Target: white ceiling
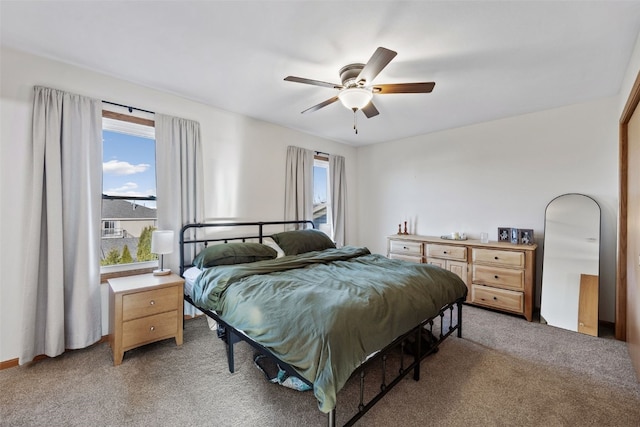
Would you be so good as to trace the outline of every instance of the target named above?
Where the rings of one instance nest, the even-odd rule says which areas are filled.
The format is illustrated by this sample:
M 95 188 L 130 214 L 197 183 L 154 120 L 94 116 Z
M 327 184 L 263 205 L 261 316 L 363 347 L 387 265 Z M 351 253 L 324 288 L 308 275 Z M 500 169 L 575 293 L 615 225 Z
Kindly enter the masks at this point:
M 3 45 L 59 60 L 244 115 L 356 146 L 387 141 L 576 103 L 617 94 L 640 28 L 640 1 L 339 1 L 0 1 L 1 41 Z M 390 83 L 436 81 L 432 94 L 375 95 L 374 102 L 381 114 L 368 120 L 360 111 L 357 115 L 359 134 L 353 134 L 353 113 L 336 103 L 304 116 L 300 112 L 337 94 L 333 89 L 283 81 L 289 75 L 340 83 L 338 71 L 345 64 L 367 61 L 379 45 L 398 52 L 394 60 L 380 73 L 373 83 Z

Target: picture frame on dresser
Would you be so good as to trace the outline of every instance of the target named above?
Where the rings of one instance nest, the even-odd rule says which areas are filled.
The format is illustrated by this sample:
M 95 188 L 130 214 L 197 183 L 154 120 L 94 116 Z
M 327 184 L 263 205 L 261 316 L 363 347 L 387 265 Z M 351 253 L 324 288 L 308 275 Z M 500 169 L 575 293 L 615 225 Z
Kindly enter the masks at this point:
M 520 244 L 528 245 L 532 245 L 534 242 L 534 234 L 533 229 L 519 229 L 518 234 L 519 235 L 518 242 Z
M 498 241 L 503 242 L 510 242 L 511 232 L 511 228 L 505 227 L 499 227 L 498 230 Z

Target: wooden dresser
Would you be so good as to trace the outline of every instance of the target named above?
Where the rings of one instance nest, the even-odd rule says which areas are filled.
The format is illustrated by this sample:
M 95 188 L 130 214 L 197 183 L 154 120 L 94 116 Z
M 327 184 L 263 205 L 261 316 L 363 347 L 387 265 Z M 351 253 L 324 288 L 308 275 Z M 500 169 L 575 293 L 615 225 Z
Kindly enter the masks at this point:
M 487 307 L 524 316 L 528 321 L 532 320 L 535 298 L 535 256 L 537 245 L 519 245 L 502 242 L 482 243 L 478 240 L 449 240 L 434 236 L 404 235 L 393 235 L 388 237 L 388 257 L 408 261 L 433 264 L 453 272 L 463 280 L 469 289 L 469 293 L 466 302 L 475 305 Z
M 125 351 L 153 342 L 174 337 L 177 345 L 183 345 L 183 289 L 184 279 L 172 273 L 168 275 L 158 276 L 147 274 L 116 278 L 108 280 L 110 287 L 110 333 L 109 340 L 114 359 L 114 365 L 120 365 Z

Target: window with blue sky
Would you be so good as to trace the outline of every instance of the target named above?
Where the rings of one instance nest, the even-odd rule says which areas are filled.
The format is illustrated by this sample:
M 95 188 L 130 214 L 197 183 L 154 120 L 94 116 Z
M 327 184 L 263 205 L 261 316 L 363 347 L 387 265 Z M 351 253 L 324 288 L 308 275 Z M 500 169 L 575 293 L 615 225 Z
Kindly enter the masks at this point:
M 118 264 L 132 264 L 157 260 L 156 256 L 150 253 L 150 237 L 157 224 L 156 204 L 155 127 L 108 118 L 103 118 L 103 156 L 102 215 L 101 266 L 111 266 Z
M 313 177 L 313 185 L 314 189 L 313 202 L 313 221 L 316 228 L 324 231 L 329 222 L 328 217 L 327 203 L 328 181 L 328 162 L 329 161 L 317 158 L 314 160 Z
M 103 130 L 103 194 L 113 196 L 140 197 L 156 197 L 155 147 L 155 139 L 112 131 Z M 153 207 L 155 208 L 155 201 Z

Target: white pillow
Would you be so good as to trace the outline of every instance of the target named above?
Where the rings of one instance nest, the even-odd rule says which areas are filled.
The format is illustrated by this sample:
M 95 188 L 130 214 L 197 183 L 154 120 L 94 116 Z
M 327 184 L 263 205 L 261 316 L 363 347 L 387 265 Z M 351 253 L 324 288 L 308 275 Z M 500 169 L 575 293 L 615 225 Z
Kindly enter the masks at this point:
M 277 251 L 277 258 L 279 258 L 285 256 L 285 254 L 282 248 L 270 237 L 265 237 L 267 238 L 263 238 L 263 244 L 272 248 Z
M 195 281 L 199 275 L 199 274 L 203 271 L 198 268 L 194 266 L 195 267 L 191 267 L 188 269 L 183 273 L 183 277 L 187 280 Z

